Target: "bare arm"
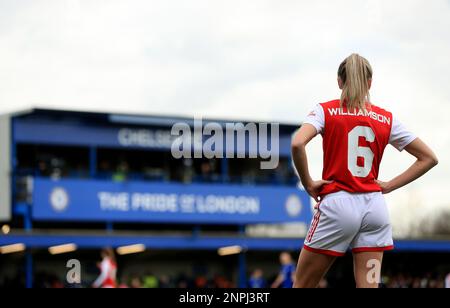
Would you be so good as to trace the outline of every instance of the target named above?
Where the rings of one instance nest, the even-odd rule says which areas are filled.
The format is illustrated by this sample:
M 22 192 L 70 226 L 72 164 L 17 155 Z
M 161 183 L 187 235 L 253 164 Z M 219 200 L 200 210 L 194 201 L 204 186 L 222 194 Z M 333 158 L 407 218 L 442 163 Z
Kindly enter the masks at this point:
M 407 152 L 417 158 L 416 162 L 404 172 L 390 181 L 386 182 L 378 181 L 377 182 L 382 189 L 384 194 L 387 194 L 396 190 L 412 182 L 422 176 L 438 164 L 438 160 L 436 156 L 432 150 L 421 140 L 417 138 L 405 148 Z
M 94 282 L 92 286 L 95 288 L 100 288 L 107 278 L 107 275 L 109 271 L 110 267 L 108 262 L 102 261 L 101 264 L 101 272 L 99 276 Z
M 311 177 L 309 172 L 307 156 L 306 151 L 306 146 L 317 134 L 317 130 L 313 125 L 309 124 L 304 124 L 296 134 L 292 143 L 292 155 L 294 164 L 299 176 L 302 183 L 309 195 L 313 198 L 318 202 L 320 197 L 318 195 L 322 186 L 326 184 L 332 183 L 329 181 L 314 181 Z
M 272 283 L 271 288 L 279 288 L 279 287 L 283 281 L 284 280 L 284 276 L 281 274 L 279 274 L 274 282 Z

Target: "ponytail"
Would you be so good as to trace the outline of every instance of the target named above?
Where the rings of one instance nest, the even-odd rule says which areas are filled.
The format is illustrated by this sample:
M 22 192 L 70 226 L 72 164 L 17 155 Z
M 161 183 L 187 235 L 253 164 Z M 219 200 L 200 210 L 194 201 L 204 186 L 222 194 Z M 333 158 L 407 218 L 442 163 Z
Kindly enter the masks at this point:
M 360 109 L 365 110 L 367 101 L 370 104 L 369 82 L 372 78 L 373 72 L 372 68 L 368 60 L 357 54 L 353 54 L 343 61 L 340 66 L 338 72 L 338 76 L 341 80 L 343 84 L 341 99 L 341 107 L 345 104 L 349 110 Z

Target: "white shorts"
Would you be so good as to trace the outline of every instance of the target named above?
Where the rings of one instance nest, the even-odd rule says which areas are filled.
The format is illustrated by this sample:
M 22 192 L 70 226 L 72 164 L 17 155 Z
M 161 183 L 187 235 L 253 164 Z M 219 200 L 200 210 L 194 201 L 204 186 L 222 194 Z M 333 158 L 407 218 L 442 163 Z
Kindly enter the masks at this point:
M 323 200 L 316 206 L 316 211 L 304 244 L 304 249 L 314 252 L 324 254 L 335 256 L 343 256 L 350 247 L 354 253 L 363 252 L 371 252 L 393 250 L 392 230 L 388 210 L 384 197 L 381 192 L 360 194 L 353 194 L 342 191 L 325 196 Z

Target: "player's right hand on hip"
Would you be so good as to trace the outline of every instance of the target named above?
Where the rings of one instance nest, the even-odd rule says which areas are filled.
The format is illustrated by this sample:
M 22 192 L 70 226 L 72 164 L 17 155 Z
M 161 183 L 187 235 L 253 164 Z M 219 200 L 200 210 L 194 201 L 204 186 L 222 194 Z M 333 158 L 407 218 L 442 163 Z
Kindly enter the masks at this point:
M 308 185 L 305 188 L 305 189 L 310 196 L 317 202 L 319 202 L 319 194 L 321 190 L 324 185 L 333 183 L 333 181 L 321 180 L 317 181 L 313 181 Z

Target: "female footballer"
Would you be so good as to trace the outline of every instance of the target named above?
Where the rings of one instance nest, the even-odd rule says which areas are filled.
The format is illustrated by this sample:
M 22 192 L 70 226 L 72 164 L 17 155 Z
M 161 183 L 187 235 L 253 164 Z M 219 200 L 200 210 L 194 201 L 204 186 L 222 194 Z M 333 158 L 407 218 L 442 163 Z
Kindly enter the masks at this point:
M 379 279 L 372 279 L 380 276 L 381 266 L 384 251 L 393 249 L 392 231 L 387 206 L 383 196 L 408 184 L 422 176 L 438 163 L 437 157 L 427 145 L 404 127 L 392 113 L 371 103 L 369 92 L 372 82 L 373 71 L 369 61 L 357 54 L 351 54 L 338 68 L 338 84 L 342 92 L 340 99 L 320 104 L 309 114 L 292 142 L 292 153 L 295 166 L 305 190 L 316 200 L 315 214 L 298 261 L 294 284 L 295 288 L 315 288 L 332 265 L 336 257 L 343 256 L 349 248 L 353 251 L 354 273 L 357 288 L 378 288 Z M 417 158 L 410 168 L 390 181 L 384 182 L 378 180 L 379 168 L 385 148 L 389 143 L 398 150 L 407 152 Z M 306 145 L 319 133 L 323 138 L 323 180 L 315 181 L 311 178 L 308 168 Z

